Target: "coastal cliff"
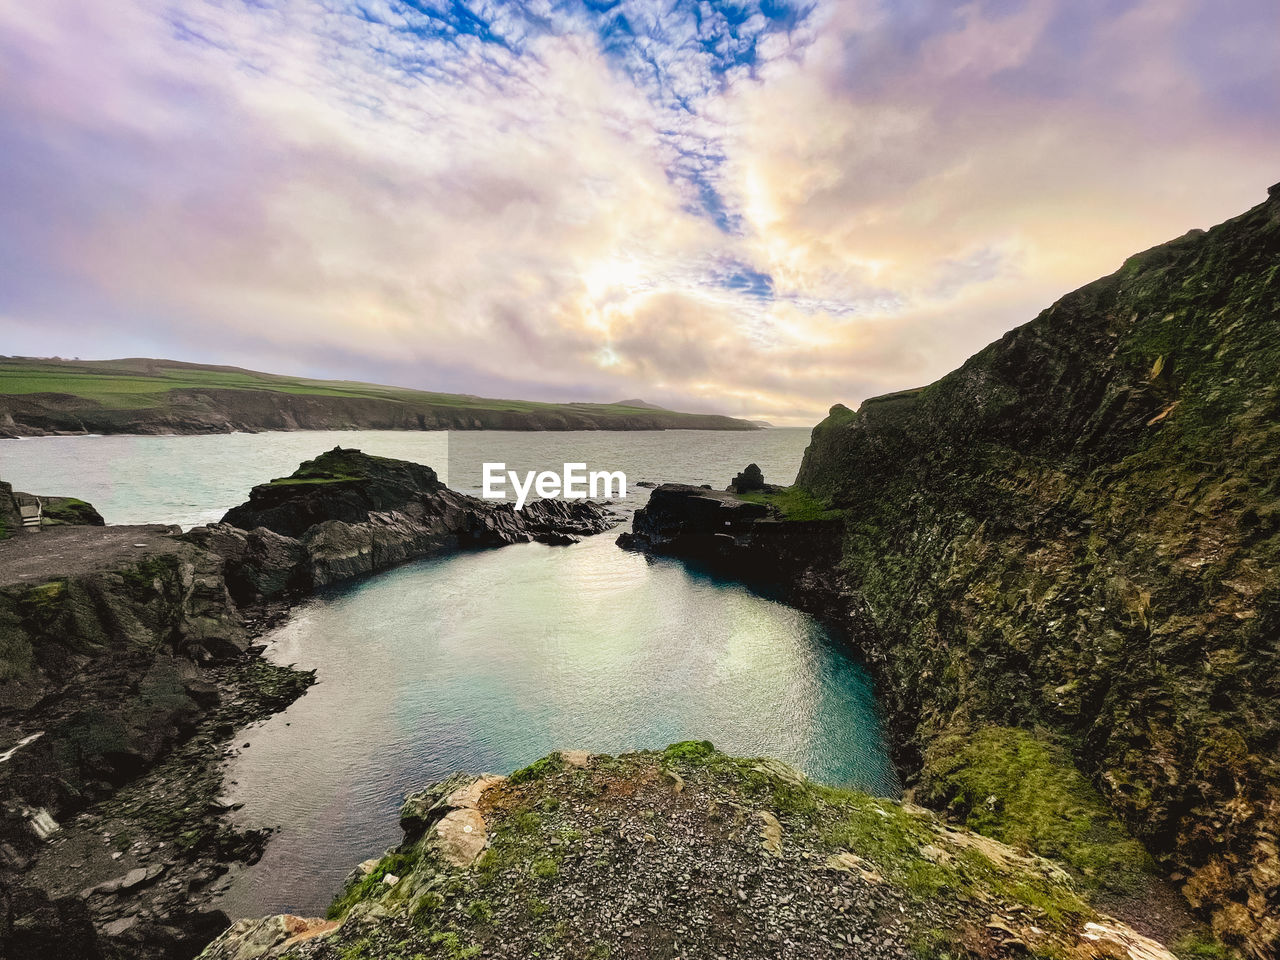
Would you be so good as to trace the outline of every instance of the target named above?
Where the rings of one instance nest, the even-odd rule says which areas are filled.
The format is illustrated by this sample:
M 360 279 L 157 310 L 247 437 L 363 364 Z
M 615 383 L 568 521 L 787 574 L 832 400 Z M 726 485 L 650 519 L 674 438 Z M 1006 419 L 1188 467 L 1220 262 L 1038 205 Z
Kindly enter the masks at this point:
M 840 625 L 875 671 L 889 711 L 900 765 L 917 798 L 990 835 L 1064 858 L 1104 888 L 1129 889 L 1142 859 L 1124 842 L 1096 845 L 1070 803 L 1048 808 L 1037 793 L 1095 791 L 1223 940 L 1253 957 L 1273 957 L 1280 943 L 1280 712 L 1280 297 L 1280 191 L 1277 186 L 1266 202 L 1235 219 L 1131 257 L 1118 272 L 1068 295 L 931 386 L 865 401 L 856 413 L 838 404 L 815 430 L 793 489 L 754 498 L 771 506 L 769 517 L 723 533 L 723 504 L 696 521 L 689 501 L 708 503 L 707 491 L 659 488 L 635 522 L 635 547 L 712 559 L 782 585 L 794 600 Z M 812 547 L 779 533 L 797 502 L 818 520 Z
M 259 856 L 266 836 L 237 831 L 224 823 L 219 762 L 225 742 L 236 728 L 284 709 L 315 677 L 262 661 L 250 644 L 257 633 L 292 602 L 323 586 L 424 556 L 523 542 L 565 543 L 612 526 L 617 520 L 593 502 L 537 502 L 521 510 L 449 491 L 429 467 L 336 449 L 304 464 L 292 475 L 258 487 L 220 523 L 182 533 L 176 526 L 92 526 L 96 513 L 88 505 L 64 515 L 90 521 L 88 526 L 63 522 L 34 532 L 7 525 L 0 547 L 0 869 L 0 943 L 13 958 L 56 956 L 159 958 L 190 957 L 229 921 L 204 907 L 227 864 Z M 12 503 L 12 493 L 3 486 L 0 506 Z

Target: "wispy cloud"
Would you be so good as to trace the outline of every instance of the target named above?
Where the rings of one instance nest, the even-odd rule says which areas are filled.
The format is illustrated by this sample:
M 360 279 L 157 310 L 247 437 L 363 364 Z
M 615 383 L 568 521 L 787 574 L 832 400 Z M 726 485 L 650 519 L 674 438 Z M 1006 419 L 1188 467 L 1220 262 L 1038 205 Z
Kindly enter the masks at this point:
M 1127 253 L 1247 207 L 1280 175 L 1279 12 L 1269 0 L 1219 4 L 1189 0 L 1009 0 L 967 3 L 813 2 L 462 2 L 458 0 L 126 0 L 108 5 L 66 0 L 0 3 L 0 319 L 9 351 L 91 356 L 148 353 L 489 394 L 606 399 L 623 396 L 795 422 L 811 422 L 831 404 L 929 380 L 1069 288 L 1114 268 Z

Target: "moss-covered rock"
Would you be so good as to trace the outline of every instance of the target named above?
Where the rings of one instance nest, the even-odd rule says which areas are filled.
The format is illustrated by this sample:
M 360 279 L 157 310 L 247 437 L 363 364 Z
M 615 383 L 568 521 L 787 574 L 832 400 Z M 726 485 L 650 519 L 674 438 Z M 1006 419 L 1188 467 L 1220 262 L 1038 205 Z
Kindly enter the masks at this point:
M 92 505 L 85 501 L 72 497 L 46 497 L 42 499 L 43 513 L 43 525 L 78 525 L 101 526 L 105 525 L 105 520 Z

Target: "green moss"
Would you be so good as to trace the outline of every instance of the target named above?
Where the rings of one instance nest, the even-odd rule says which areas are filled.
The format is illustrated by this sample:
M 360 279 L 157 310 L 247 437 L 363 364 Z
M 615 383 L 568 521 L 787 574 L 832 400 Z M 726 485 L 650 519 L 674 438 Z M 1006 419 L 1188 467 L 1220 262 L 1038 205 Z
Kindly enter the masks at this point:
M 770 492 L 757 491 L 737 495 L 740 500 L 771 506 L 779 512 L 781 519 L 795 522 L 839 519 L 845 515 L 845 511 L 832 508 L 829 503 L 798 487 L 793 486 Z
M 536 761 L 528 766 L 512 773 L 508 778 L 508 783 L 515 785 L 531 782 L 562 771 L 565 766 L 563 758 L 559 753 L 553 753 Z
M 441 931 L 432 935 L 431 940 L 432 944 L 442 948 L 445 956 L 451 960 L 468 960 L 479 955 L 481 948 L 477 945 L 465 945 L 456 931 Z
M 22 623 L 27 633 L 33 636 L 38 635 L 51 627 L 61 614 L 68 595 L 66 580 L 54 580 L 29 588 L 15 596 L 13 606 L 13 618 Z
M 389 874 L 401 877 L 406 875 L 414 868 L 419 858 L 417 851 L 412 849 L 408 851 L 395 851 L 382 858 L 375 866 L 371 872 L 350 884 L 328 909 L 327 916 L 331 919 L 342 919 L 356 904 L 380 895 L 389 889 L 383 882 L 383 878 Z
M 1172 946 L 1173 953 L 1182 960 L 1235 960 L 1238 954 L 1217 940 L 1207 928 L 1190 932 Z
M 65 497 L 56 497 L 43 500 L 42 516 L 44 525 L 93 525 L 101 523 L 101 518 L 91 504 L 77 498 Z
M 671 744 L 663 752 L 663 758 L 668 761 L 678 762 L 695 763 L 706 761 L 719 756 L 714 746 L 710 741 L 704 740 L 700 741 L 683 741 Z
M 530 874 L 537 879 L 547 880 L 556 878 L 559 873 L 559 868 L 555 859 L 550 857 L 541 857 L 534 860 L 530 867 Z
M 126 585 L 135 595 L 148 596 L 155 591 L 157 582 L 161 585 L 161 589 L 170 576 L 176 572 L 176 557 L 148 557 L 131 566 L 121 569 L 120 574 Z
M 1078 770 L 1065 749 L 1042 736 L 1022 729 L 990 726 L 968 736 L 955 735 L 941 739 L 930 753 L 925 774 L 927 800 L 946 808 L 971 829 L 1023 849 L 1061 861 L 1076 872 L 1092 887 L 1123 891 L 1133 890 L 1147 879 L 1155 867 L 1147 853 L 1116 818 L 1098 792 Z
M 492 903 L 485 899 L 478 899 L 469 902 L 464 909 L 467 916 L 478 923 L 487 923 L 492 920 L 494 912 Z

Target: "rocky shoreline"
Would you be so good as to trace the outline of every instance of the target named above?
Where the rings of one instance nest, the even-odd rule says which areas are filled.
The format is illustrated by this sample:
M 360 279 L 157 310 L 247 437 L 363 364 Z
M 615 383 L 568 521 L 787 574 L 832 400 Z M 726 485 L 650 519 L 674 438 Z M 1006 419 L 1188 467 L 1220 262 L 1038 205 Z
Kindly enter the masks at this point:
M 286 477 L 261 485 L 220 523 L 183 533 L 172 527 L 51 526 L 31 533 L 8 521 L 13 498 L 6 486 L 0 499 L 6 537 L 0 540 L 0 639 L 5 673 L 0 679 L 0 730 L 7 748 L 0 763 L 3 816 L 0 834 L 0 938 L 11 957 L 188 958 L 228 921 L 208 907 L 230 865 L 256 860 L 265 837 L 232 829 L 220 798 L 222 752 L 236 729 L 288 706 L 313 680 L 313 675 L 266 663 L 251 642 L 294 602 L 321 587 L 424 556 L 534 541 L 561 545 L 611 527 L 618 519 L 591 502 L 538 502 L 517 513 L 509 504 L 478 500 L 446 489 L 429 468 L 336 448 Z

